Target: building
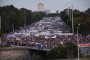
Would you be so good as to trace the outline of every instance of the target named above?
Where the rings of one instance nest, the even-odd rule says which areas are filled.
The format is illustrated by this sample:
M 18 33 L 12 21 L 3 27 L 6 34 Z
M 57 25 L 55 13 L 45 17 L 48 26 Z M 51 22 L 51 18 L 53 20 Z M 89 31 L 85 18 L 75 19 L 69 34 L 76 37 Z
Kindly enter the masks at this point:
M 52 12 L 49 10 L 45 10 L 46 14 L 48 14 Z
M 39 3 L 38 6 L 38 11 L 40 12 L 44 12 L 45 11 L 44 4 L 43 3 Z

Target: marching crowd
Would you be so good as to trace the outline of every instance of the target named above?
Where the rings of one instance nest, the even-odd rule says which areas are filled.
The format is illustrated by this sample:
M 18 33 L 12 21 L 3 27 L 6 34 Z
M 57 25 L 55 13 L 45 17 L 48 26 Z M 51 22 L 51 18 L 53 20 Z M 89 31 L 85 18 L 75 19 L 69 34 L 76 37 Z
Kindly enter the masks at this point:
M 56 38 L 51 38 L 45 39 L 45 37 L 43 36 L 37 36 L 39 37 L 33 36 L 24 36 L 20 35 L 13 37 L 15 36 L 4 36 L 3 38 L 5 42 L 4 43 L 6 42 L 7 43 L 11 44 L 12 45 L 28 46 L 34 46 L 34 47 L 38 46 L 46 48 L 51 48 L 55 47 L 60 44 L 62 44 L 66 42 L 70 42 L 77 43 L 77 34 L 73 34 L 75 35 L 57 35 Z M 78 40 L 79 38 L 79 43 L 82 44 L 90 44 L 90 35 L 84 36 L 83 35 L 79 35 Z
M 50 18 L 52 17 L 49 18 L 43 18 L 43 21 L 42 19 L 41 21 L 37 23 L 32 26 L 28 26 L 24 28 L 23 28 L 20 30 L 13 32 L 15 33 L 6 34 L 2 37 L 3 41 L 3 45 L 2 43 L 3 46 L 8 45 L 12 45 L 27 46 L 33 47 L 48 48 L 53 48 L 59 45 L 60 44 L 62 44 L 66 42 L 70 42 L 70 41 L 74 43 L 77 43 L 77 34 L 69 35 L 61 35 L 55 34 L 56 37 L 55 38 L 51 38 L 51 37 L 47 39 L 44 37 L 47 35 L 40 35 L 36 36 L 34 35 L 38 33 L 39 35 L 40 33 L 40 31 L 47 31 L 47 29 L 52 29 L 48 31 L 52 32 L 51 31 L 55 33 L 56 32 L 59 30 L 60 32 L 60 30 L 63 31 L 58 33 L 64 33 L 62 32 L 66 33 L 70 32 L 70 28 L 67 26 L 66 25 L 62 20 L 59 19 L 61 18 L 55 17 Z M 80 34 L 78 36 L 79 43 L 82 44 L 82 43 L 85 44 L 89 44 L 90 42 L 90 35 L 86 35 L 84 36 Z M 48 24 L 45 23 L 45 20 L 50 21 L 48 20 L 53 20 L 51 21 L 48 23 L 47 21 Z M 46 30 L 45 27 L 48 27 Z M 53 21 L 55 20 L 56 18 L 56 21 Z M 52 27 L 54 28 L 49 28 Z M 42 23 L 40 22 L 42 21 Z M 44 20 L 44 24 L 43 22 Z

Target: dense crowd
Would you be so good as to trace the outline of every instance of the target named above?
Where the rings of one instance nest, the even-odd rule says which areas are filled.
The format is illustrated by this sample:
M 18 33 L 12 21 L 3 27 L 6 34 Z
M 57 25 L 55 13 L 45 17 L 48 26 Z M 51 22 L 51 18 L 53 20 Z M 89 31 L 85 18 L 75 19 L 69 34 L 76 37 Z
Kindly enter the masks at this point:
M 56 47 L 60 44 L 64 44 L 66 42 L 72 42 L 76 44 L 77 42 L 77 34 L 73 34 L 69 35 L 67 34 L 67 35 L 63 33 L 67 33 L 70 32 L 71 31 L 69 27 L 67 26 L 66 25 L 63 21 L 64 20 L 62 20 L 58 17 L 50 17 L 48 18 L 44 18 L 39 22 L 35 22 L 37 23 L 30 25 L 32 26 L 29 26 L 22 28 L 21 29 L 14 32 L 13 33 L 5 34 L 2 39 L 3 39 L 3 44 L 2 44 L 3 46 L 8 45 L 12 45 L 27 46 L 33 47 L 48 48 L 52 48 Z M 80 34 L 78 36 L 79 43 L 82 44 L 89 44 L 90 42 L 90 35 L 86 35 L 84 36 Z M 48 27 L 47 28 L 47 29 L 44 28 Z M 46 38 L 47 37 L 49 38 Z
M 4 41 L 3 43 L 5 44 L 6 43 L 10 43 L 8 44 L 14 45 L 27 46 L 32 46 L 36 47 L 40 46 L 38 47 L 48 48 L 52 48 L 58 46 L 60 44 L 62 44 L 66 42 L 72 42 L 76 44 L 77 42 L 77 35 L 75 34 L 73 35 L 57 35 L 56 38 L 51 38 L 45 39 L 45 36 L 37 36 L 39 37 L 33 36 L 25 36 L 21 35 L 13 36 L 5 36 L 3 37 Z M 78 39 L 80 44 L 90 44 L 90 35 L 85 36 L 79 35 L 79 38 Z

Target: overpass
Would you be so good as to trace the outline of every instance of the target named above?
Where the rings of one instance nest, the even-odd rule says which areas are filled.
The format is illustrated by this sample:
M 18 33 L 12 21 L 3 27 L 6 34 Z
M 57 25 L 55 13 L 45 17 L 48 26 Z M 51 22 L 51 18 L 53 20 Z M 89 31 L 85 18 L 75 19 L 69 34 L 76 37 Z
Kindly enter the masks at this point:
M 31 47 L 25 46 L 12 46 L 10 47 L 4 47 L 0 48 L 0 60 L 6 59 L 6 60 L 10 59 L 8 60 L 39 60 L 37 59 L 42 60 L 47 60 L 47 54 L 49 50 L 50 52 L 50 49 L 44 48 Z
M 10 47 L 6 47 L 0 48 L 0 50 L 24 50 L 25 49 L 29 50 L 33 50 L 46 51 L 47 52 L 51 50 L 48 48 L 40 48 L 42 47 L 38 48 L 40 47 L 35 47 L 23 46 L 12 46 Z

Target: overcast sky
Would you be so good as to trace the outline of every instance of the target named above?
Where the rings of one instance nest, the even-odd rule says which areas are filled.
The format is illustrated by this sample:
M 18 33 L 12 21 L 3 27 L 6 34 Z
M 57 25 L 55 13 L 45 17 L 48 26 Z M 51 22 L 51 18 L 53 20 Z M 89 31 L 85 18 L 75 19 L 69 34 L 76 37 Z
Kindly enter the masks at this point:
M 90 8 L 90 0 L 0 0 L 0 6 L 11 5 L 13 5 L 18 8 L 25 8 L 33 11 L 37 11 L 37 4 L 39 3 L 43 3 L 45 7 L 45 10 L 51 10 L 51 12 L 56 12 L 56 10 L 62 11 L 62 10 L 71 6 L 72 4 L 74 7 L 74 9 L 77 9 L 81 11 L 85 11 L 86 9 Z

